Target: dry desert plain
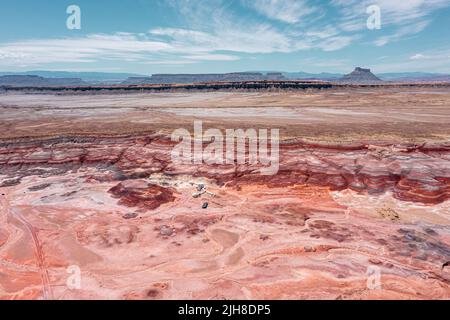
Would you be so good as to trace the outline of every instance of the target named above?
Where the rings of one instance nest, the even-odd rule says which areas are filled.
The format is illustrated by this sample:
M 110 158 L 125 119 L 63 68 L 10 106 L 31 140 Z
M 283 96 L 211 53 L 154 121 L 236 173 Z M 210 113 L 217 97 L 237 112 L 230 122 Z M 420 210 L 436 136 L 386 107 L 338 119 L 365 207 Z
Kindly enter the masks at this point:
M 450 299 L 450 89 L 445 87 L 375 88 L 366 87 L 295 91 L 123 93 L 119 94 L 39 94 L 12 92 L 0 94 L 0 299 Z M 263 128 L 280 130 L 280 169 L 275 176 L 262 176 L 251 165 L 173 164 L 170 155 L 174 145 L 169 136 L 177 127 L 192 130 L 194 120 L 202 120 L 205 128 L 231 129 Z M 206 184 L 208 192 L 196 198 L 192 196 L 199 184 Z

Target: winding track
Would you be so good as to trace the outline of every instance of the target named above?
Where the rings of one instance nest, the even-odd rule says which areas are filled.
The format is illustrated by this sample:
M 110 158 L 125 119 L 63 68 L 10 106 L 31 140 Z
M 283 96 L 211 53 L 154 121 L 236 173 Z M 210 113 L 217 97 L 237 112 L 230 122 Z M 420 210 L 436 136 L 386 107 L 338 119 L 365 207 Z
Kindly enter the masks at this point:
M 11 209 L 6 198 L 4 196 L 0 196 L 0 205 L 5 209 L 7 216 L 8 214 L 22 223 L 30 233 L 32 237 L 34 243 L 36 256 L 41 276 L 43 288 L 43 298 L 46 300 L 53 300 L 53 293 L 51 288 L 49 274 L 45 262 L 45 256 L 42 247 L 42 245 L 39 239 L 36 229 L 19 213 Z

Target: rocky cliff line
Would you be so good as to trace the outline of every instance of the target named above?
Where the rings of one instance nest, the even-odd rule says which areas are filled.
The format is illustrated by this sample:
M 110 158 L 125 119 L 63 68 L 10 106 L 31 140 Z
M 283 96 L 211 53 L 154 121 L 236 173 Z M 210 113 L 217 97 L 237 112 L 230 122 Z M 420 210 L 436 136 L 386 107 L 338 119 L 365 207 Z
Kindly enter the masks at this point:
M 18 86 L 0 85 L 0 92 L 20 92 L 59 93 L 71 93 L 83 94 L 87 93 L 98 94 L 106 93 L 165 92 L 190 91 L 227 91 L 231 90 L 242 91 L 277 90 L 335 89 L 344 88 L 450 88 L 450 82 L 419 82 L 399 83 L 377 82 L 360 83 L 341 81 L 329 82 L 314 80 L 268 80 L 266 81 L 250 81 L 228 82 L 216 82 L 185 84 L 168 84 L 102 85 L 76 85 L 42 86 L 36 85 Z

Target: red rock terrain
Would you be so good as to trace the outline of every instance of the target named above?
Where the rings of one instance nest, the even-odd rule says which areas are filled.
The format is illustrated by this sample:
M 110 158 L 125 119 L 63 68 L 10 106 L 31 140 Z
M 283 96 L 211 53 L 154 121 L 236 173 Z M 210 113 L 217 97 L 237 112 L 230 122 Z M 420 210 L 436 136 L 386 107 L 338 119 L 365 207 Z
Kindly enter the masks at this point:
M 247 165 L 211 166 L 205 164 L 198 166 L 173 164 L 170 153 L 175 145 L 168 137 L 152 135 L 138 137 L 87 138 L 83 137 L 70 137 L 29 142 L 22 144 L 4 144 L 0 152 L 0 164 L 3 168 L 3 172 L 11 175 L 3 181 L 2 186 L 19 184 L 21 177 L 46 171 L 47 176 L 56 173 L 62 174 L 83 166 L 93 166 L 108 167 L 109 177 L 95 176 L 90 179 L 113 180 L 147 178 L 153 173 L 180 174 L 209 178 L 222 185 L 235 186 L 242 184 L 261 184 L 280 187 L 301 184 L 329 187 L 333 192 L 348 189 L 364 194 L 375 195 L 390 191 L 396 199 L 429 204 L 437 204 L 447 201 L 450 196 L 450 168 L 449 163 L 450 143 L 413 145 L 374 146 L 365 144 L 340 145 L 322 144 L 313 144 L 301 142 L 285 142 L 280 149 L 280 168 L 276 176 L 263 176 L 256 170 L 260 167 Z M 142 204 L 150 209 L 156 209 L 156 202 L 172 201 L 172 193 L 167 190 L 163 192 L 156 186 L 145 186 L 138 189 L 129 189 L 120 184 L 109 191 L 118 198 L 125 194 L 124 203 Z M 40 170 L 35 168 L 41 164 Z
M 117 96 L 127 102 L 117 102 L 108 117 L 91 105 L 78 109 L 60 109 L 59 97 L 4 96 L 2 117 L 4 133 L 0 148 L 0 299 L 11 299 L 313 299 L 450 299 L 450 271 L 446 265 L 450 260 L 450 192 L 449 93 L 409 93 L 376 92 L 377 100 L 369 94 L 345 91 L 334 94 L 319 92 L 300 96 L 290 93 L 242 94 L 229 97 L 196 95 L 146 98 L 150 109 L 130 109 L 128 97 Z M 230 128 L 270 126 L 281 129 L 280 171 L 274 176 L 263 176 L 256 172 L 259 166 L 239 165 L 179 165 L 171 161 L 170 153 L 174 146 L 168 137 L 172 129 L 189 125 L 198 114 L 191 102 L 201 112 L 217 103 L 213 113 L 227 107 L 242 113 L 237 119 L 231 114 L 218 122 L 219 114 L 208 113 L 205 119 L 208 127 Z M 68 287 L 68 266 L 77 266 L 80 271 L 80 288 Z M 390 112 L 372 110 L 387 97 L 392 101 Z M 176 111 L 155 110 L 154 105 L 165 105 L 166 98 L 173 102 Z M 207 185 L 208 192 L 196 198 L 192 196 L 199 183 Z M 372 287 L 373 271 L 379 272 L 379 285 Z M 70 97 L 83 106 L 84 96 Z M 421 117 L 412 117 L 410 113 L 416 106 Z M 317 108 L 295 106 L 310 102 Z M 408 99 L 409 107 L 403 110 L 402 99 Z M 32 108 L 26 116 L 20 106 Z M 278 113 L 265 115 L 268 107 Z M 336 109 L 326 108 L 331 100 Z M 352 109 L 339 108 L 353 104 Z M 201 209 L 206 201 L 209 208 Z

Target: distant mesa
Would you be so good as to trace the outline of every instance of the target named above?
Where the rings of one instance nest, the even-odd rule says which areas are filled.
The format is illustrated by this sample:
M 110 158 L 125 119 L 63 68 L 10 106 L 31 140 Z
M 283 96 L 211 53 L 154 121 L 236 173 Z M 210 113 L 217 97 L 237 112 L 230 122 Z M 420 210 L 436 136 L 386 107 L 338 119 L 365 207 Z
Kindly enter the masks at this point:
M 383 81 L 380 79 L 372 73 L 370 69 L 360 68 L 362 67 L 357 67 L 353 72 L 344 76 L 337 81 L 341 83 L 356 84 L 364 84 L 379 83 Z
M 150 77 L 130 77 L 121 84 L 181 84 L 194 83 L 217 82 L 231 82 L 252 81 L 275 80 L 287 80 L 281 72 L 269 72 L 265 74 L 258 72 L 238 72 L 236 73 L 212 74 L 155 74 Z
M 317 74 L 304 72 L 251 71 L 244 72 L 199 74 L 158 74 L 148 75 L 128 73 L 77 72 L 53 71 L 0 72 L 0 91 L 6 88 L 35 87 L 45 88 L 50 87 L 93 87 L 122 85 L 128 87 L 132 87 L 144 85 L 179 85 L 196 85 L 202 83 L 220 85 L 220 83 L 259 82 L 262 89 L 265 85 L 263 81 L 272 82 L 288 83 L 292 81 L 317 81 L 338 84 L 363 84 L 398 83 L 450 83 L 450 74 L 440 73 L 411 72 L 395 73 L 382 73 L 375 75 L 368 69 L 357 67 L 352 73 L 345 75 L 337 73 L 322 72 Z
M 269 72 L 265 73 L 261 72 L 239 72 L 235 73 L 213 74 L 155 74 L 149 77 L 130 77 L 121 84 L 128 85 L 159 84 L 181 84 L 204 83 L 231 82 L 256 81 L 262 81 L 266 80 L 279 81 L 288 80 L 297 78 L 298 74 L 287 75 L 280 72 Z M 342 77 L 332 78 L 336 75 L 330 74 L 323 74 L 323 78 L 329 75 L 329 79 L 325 79 L 327 81 L 352 84 L 362 84 L 379 83 L 383 81 L 373 74 L 370 69 L 365 69 L 358 66 L 353 72 Z M 310 80 L 314 80 L 319 78 L 311 74 Z
M 50 86 L 72 86 L 87 85 L 82 79 L 76 78 L 46 78 L 34 75 L 6 75 L 4 76 L 0 76 L 0 85 L 7 86 L 15 86 L 19 87 L 30 86 L 39 86 L 43 87 Z

